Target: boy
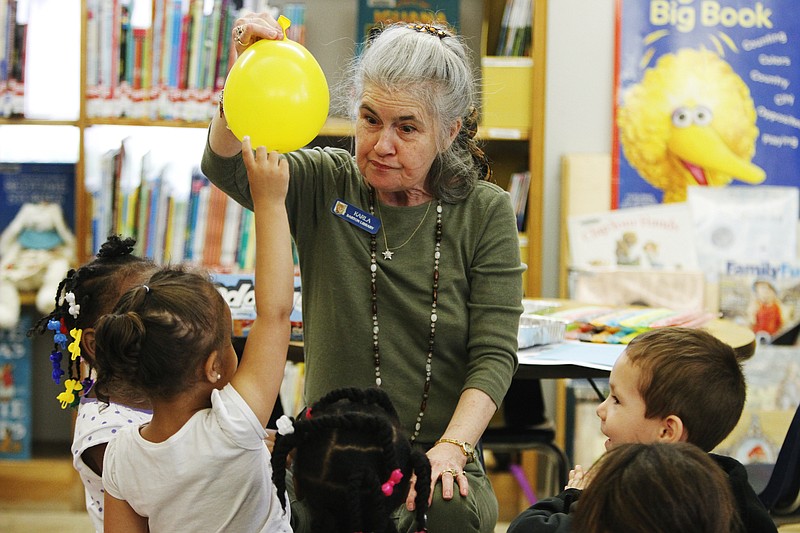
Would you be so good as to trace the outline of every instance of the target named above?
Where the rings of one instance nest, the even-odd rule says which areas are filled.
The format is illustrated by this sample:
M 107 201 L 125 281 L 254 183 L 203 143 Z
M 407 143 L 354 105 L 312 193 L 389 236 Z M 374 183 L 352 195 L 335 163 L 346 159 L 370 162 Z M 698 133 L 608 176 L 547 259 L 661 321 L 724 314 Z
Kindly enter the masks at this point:
M 705 331 L 687 328 L 672 327 L 654 329 L 635 337 L 615 363 L 609 378 L 610 394 L 597 409 L 602 431 L 607 438 L 605 443 L 606 451 L 624 443 L 689 442 L 708 452 L 716 446 L 732 431 L 739 419 L 745 402 L 746 386 L 741 367 L 732 348 Z M 591 480 L 591 471 L 585 475 L 580 466 L 576 466 L 564 491 L 557 496 L 537 502 L 514 520 L 508 529 L 508 533 L 527 533 L 571 531 L 572 519 L 570 505 L 580 497 L 581 491 Z M 748 482 L 745 468 L 733 458 L 710 454 L 712 458 L 726 473 L 735 498 L 739 514 L 747 532 L 777 532 L 776 526 Z

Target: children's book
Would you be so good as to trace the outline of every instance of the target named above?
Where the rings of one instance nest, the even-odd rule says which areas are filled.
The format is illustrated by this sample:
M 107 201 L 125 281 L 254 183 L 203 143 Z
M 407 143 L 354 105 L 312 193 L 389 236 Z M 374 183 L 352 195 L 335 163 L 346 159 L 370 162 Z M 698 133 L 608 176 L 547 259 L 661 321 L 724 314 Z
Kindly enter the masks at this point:
M 33 400 L 31 392 L 32 376 L 32 341 L 26 334 L 31 325 L 31 317 L 23 313 L 17 326 L 9 329 L 0 329 L 0 459 L 27 459 L 31 458 L 32 430 L 32 404 Z
M 745 187 L 689 187 L 687 201 L 690 206 L 696 234 L 697 254 L 700 268 L 706 272 L 708 281 L 715 281 L 717 274 L 724 270 L 726 260 L 745 263 L 764 261 L 791 261 L 796 257 L 798 217 L 800 217 L 798 187 L 760 186 Z
M 356 33 L 356 43 L 363 43 L 372 28 L 396 22 L 425 23 L 444 23 L 458 31 L 460 0 L 432 0 L 428 1 L 414 0 L 358 0 L 358 7 Z
M 70 229 L 74 231 L 75 195 L 75 165 L 71 163 L 0 163 L 0 231 L 7 227 L 17 214 L 23 204 L 40 202 L 55 203 L 61 206 L 65 222 Z
M 246 337 L 255 319 L 255 305 L 254 274 L 227 274 L 213 273 L 212 278 L 218 290 L 230 307 L 232 322 L 232 336 L 237 337 Z
M 608 267 L 612 266 L 633 267 L 644 269 L 693 270 L 698 268 L 697 254 L 694 244 L 694 230 L 692 216 L 687 203 L 672 203 L 570 216 L 568 220 L 568 232 L 571 266 L 575 268 Z
M 771 342 L 800 323 L 800 261 L 734 261 L 730 260 L 725 262 L 724 267 L 719 277 L 719 309 L 724 317 L 752 329 L 762 341 Z

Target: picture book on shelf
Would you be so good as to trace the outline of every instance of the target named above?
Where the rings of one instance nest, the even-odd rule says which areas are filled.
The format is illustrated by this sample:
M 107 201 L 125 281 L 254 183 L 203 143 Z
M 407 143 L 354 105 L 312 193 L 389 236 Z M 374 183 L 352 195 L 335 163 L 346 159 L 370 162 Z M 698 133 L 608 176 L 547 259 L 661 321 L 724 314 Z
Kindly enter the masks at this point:
M 800 324 L 800 261 L 727 261 L 719 277 L 719 308 L 723 317 L 752 329 L 761 340 L 770 342 Z
M 32 395 L 31 391 L 32 377 L 32 343 L 26 334 L 32 323 L 30 315 L 23 313 L 16 328 L 0 329 L 0 459 L 27 459 L 31 458 L 32 408 Z
M 250 273 L 241 273 L 233 274 L 216 272 L 212 274 L 212 279 L 218 290 L 230 307 L 232 320 L 232 333 L 234 337 L 246 337 L 255 319 L 255 306 L 254 275 Z M 290 315 L 291 329 L 290 341 L 303 341 L 302 302 L 300 277 L 297 271 L 294 280 L 294 305 Z
M 695 229 L 697 252 L 700 269 L 706 272 L 708 281 L 715 281 L 717 273 L 723 270 L 726 261 L 750 262 L 759 261 L 791 261 L 796 257 L 798 216 L 800 217 L 798 187 L 760 186 L 756 187 L 691 187 L 687 193 Z
M 59 204 L 62 210 L 65 222 L 70 229 L 74 231 L 75 195 L 75 163 L 0 163 L 0 231 L 8 226 L 17 214 L 23 204 L 43 202 Z
M 356 42 L 362 44 L 373 27 L 396 22 L 445 23 L 458 31 L 459 25 L 460 0 L 359 0 L 357 11 Z
M 649 269 L 694 270 L 698 265 L 694 242 L 694 231 L 691 211 L 686 203 L 674 203 L 570 216 L 568 220 L 568 232 L 571 266 L 577 268 L 622 266 Z

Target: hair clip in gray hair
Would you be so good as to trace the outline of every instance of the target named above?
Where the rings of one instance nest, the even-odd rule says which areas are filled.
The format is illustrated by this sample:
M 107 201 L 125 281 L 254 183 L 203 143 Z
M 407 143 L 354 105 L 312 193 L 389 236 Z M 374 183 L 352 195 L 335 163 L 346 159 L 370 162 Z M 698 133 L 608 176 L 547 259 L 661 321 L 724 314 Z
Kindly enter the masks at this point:
M 418 32 L 423 33 L 428 33 L 432 35 L 437 36 L 440 40 L 451 35 L 443 29 L 442 29 L 430 24 L 416 23 L 409 23 L 408 27 Z

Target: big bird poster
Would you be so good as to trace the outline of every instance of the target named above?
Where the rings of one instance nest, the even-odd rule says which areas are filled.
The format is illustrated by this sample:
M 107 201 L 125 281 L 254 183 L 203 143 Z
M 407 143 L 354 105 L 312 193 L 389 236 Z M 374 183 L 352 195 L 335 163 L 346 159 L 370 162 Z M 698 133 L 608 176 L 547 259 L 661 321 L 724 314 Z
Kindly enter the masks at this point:
M 616 57 L 612 209 L 685 201 L 688 187 L 705 186 L 800 185 L 800 112 L 796 100 L 800 86 L 800 11 L 795 0 L 617 0 Z

